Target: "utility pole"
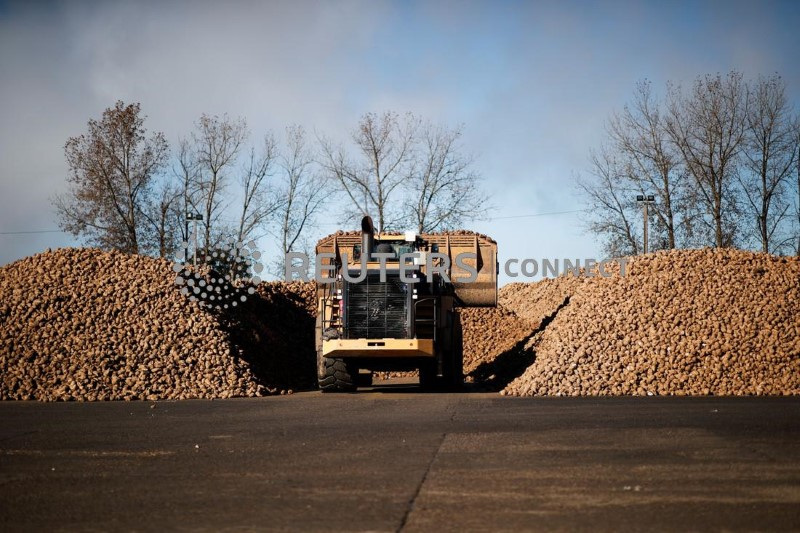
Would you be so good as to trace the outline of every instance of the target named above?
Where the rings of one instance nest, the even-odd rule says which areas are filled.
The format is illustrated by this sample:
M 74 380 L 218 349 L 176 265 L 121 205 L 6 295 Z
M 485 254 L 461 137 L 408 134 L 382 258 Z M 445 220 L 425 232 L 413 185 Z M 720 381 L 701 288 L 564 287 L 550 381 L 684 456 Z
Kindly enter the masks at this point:
M 655 203 L 654 195 L 637 195 L 636 199 L 638 203 L 643 206 L 643 219 L 644 217 L 643 226 L 643 230 L 644 247 L 643 245 L 644 254 L 648 253 L 648 206 Z

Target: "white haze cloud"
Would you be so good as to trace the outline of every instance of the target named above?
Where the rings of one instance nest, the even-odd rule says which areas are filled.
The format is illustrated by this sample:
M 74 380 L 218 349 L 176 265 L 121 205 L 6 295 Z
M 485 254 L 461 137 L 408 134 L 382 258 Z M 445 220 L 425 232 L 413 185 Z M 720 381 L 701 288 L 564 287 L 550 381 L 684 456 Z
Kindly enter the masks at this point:
M 641 7 L 638 3 L 565 3 L 211 2 L 0 2 L 0 232 L 52 229 L 57 227 L 49 197 L 63 189 L 66 172 L 62 146 L 68 137 L 84 132 L 87 119 L 97 117 L 117 100 L 141 102 L 149 130 L 163 131 L 171 143 L 188 134 L 201 112 L 245 117 L 255 138 L 293 123 L 342 139 L 364 112 L 394 109 L 466 126 L 465 144 L 475 153 L 500 216 L 579 209 L 580 205 L 573 193 L 572 176 L 585 170 L 588 151 L 603 140 L 603 119 L 626 102 L 636 81 L 646 76 L 662 87 L 667 78 L 689 83 L 696 75 L 738 68 L 748 76 L 782 72 L 795 96 L 800 87 L 796 65 L 798 9 L 791 4 L 757 5 L 730 2 Z M 582 233 L 577 214 L 479 222 L 470 227 L 498 238 L 503 257 L 595 257 L 600 253 L 591 236 Z M 51 246 L 75 244 L 68 235 L 52 233 L 29 235 L 0 235 L 0 265 Z

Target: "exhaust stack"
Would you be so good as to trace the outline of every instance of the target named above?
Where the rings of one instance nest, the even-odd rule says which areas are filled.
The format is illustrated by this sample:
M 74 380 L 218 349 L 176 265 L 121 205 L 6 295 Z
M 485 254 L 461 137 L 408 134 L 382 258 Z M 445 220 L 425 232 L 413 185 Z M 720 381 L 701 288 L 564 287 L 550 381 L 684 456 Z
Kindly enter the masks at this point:
M 361 241 L 362 255 L 366 253 L 367 260 L 370 260 L 373 248 L 374 240 L 374 228 L 372 220 L 370 216 L 364 216 L 361 222 L 362 236 Z

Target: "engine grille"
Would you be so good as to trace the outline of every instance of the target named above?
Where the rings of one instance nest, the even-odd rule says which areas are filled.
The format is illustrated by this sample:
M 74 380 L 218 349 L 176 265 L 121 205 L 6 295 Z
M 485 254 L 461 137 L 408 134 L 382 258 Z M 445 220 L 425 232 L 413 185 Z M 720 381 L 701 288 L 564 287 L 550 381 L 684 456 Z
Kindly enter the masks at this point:
M 387 272 L 385 283 L 380 281 L 379 273 L 368 273 L 366 279 L 359 283 L 350 283 L 346 284 L 347 296 L 347 304 L 346 317 L 347 326 L 346 337 L 351 338 L 408 338 L 407 311 L 407 289 L 406 284 L 400 281 L 398 273 Z

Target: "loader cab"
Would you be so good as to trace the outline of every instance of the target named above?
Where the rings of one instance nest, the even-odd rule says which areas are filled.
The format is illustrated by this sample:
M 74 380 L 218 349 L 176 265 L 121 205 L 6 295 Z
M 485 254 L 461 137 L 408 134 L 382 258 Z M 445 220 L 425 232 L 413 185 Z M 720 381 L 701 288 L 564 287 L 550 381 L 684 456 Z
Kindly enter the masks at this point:
M 385 256 L 388 263 L 399 262 L 400 257 L 404 254 L 412 253 L 419 250 L 418 238 L 415 237 L 413 241 L 398 238 L 394 236 L 390 238 L 376 238 L 373 243 L 368 262 L 377 262 L 379 257 L 374 254 L 392 254 L 389 256 Z M 354 262 L 360 262 L 363 253 L 362 246 L 357 244 L 353 248 L 353 258 Z

